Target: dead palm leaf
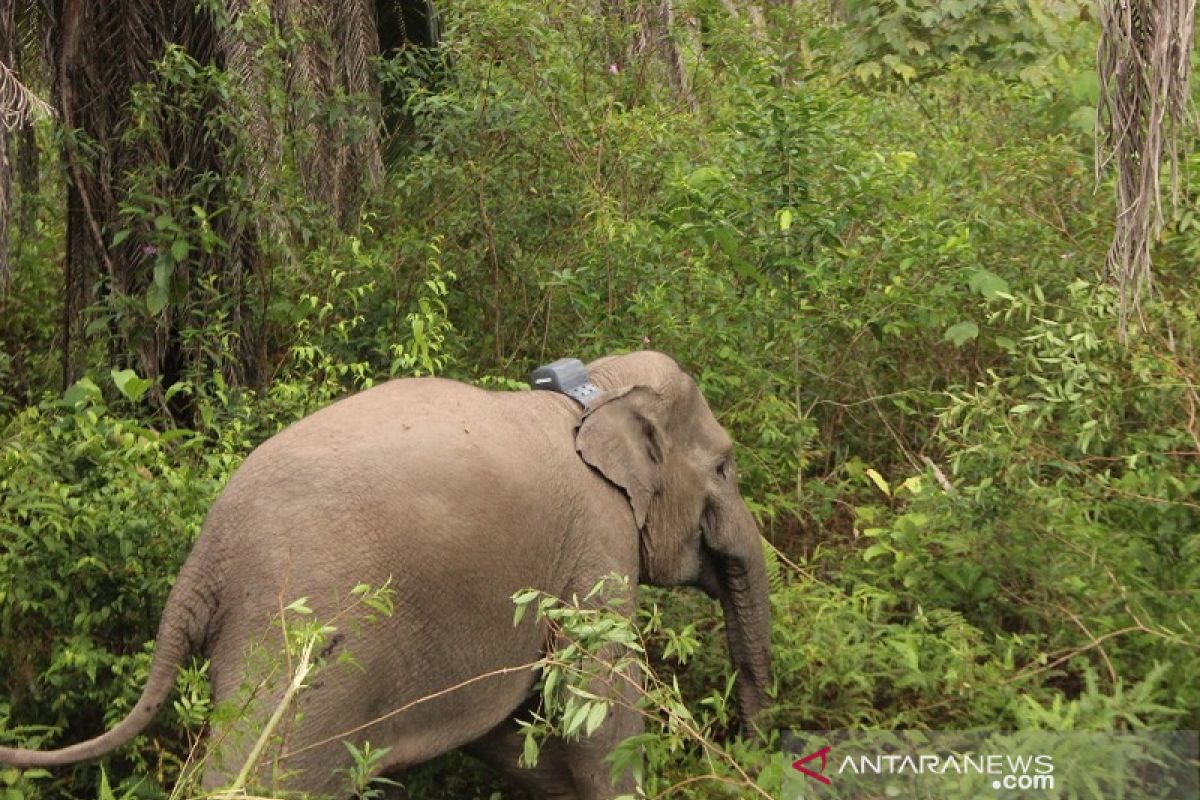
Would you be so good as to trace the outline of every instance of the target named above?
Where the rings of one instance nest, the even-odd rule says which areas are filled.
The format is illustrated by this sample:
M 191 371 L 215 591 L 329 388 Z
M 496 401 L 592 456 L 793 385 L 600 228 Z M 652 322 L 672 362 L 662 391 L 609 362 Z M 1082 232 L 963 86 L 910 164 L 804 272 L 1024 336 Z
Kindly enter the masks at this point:
M 1097 178 L 1111 164 L 1116 172 L 1117 213 L 1116 226 L 1106 265 L 1106 274 L 1118 284 L 1120 300 L 1119 336 L 1126 340 L 1130 318 L 1136 318 L 1142 328 L 1141 300 L 1153 292 L 1151 249 L 1163 226 L 1161 172 L 1164 156 L 1170 167 L 1173 200 L 1178 192 L 1178 162 L 1177 141 L 1180 128 L 1190 116 L 1188 85 L 1194 21 L 1195 0 L 1106 0 L 1098 7 L 1102 29 L 1097 58 L 1101 92 L 1097 111 L 1096 162 Z

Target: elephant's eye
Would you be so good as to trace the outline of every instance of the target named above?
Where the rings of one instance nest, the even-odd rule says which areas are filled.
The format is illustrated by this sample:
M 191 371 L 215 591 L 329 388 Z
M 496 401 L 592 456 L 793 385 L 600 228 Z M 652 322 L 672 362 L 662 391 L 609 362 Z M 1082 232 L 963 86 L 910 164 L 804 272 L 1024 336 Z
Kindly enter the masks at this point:
M 731 457 L 726 456 L 719 461 L 715 469 L 717 476 L 723 481 L 727 480 L 731 477 L 733 469 L 733 462 Z

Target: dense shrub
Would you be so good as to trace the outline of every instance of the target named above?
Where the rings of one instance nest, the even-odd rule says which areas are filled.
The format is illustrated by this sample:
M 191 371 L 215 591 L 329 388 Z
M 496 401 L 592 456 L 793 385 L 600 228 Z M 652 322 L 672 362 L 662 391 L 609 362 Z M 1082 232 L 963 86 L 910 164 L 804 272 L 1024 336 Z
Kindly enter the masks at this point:
M 148 672 L 151 640 L 174 575 L 190 547 L 207 506 L 215 496 L 233 461 L 228 453 L 190 432 L 157 430 L 103 403 L 99 388 L 88 379 L 76 384 L 64 399 L 24 409 L 5 425 L 0 450 L 0 525 L 5 545 L 0 551 L 0 681 L 7 689 L 0 710 L 4 740 L 54 744 L 61 731 L 95 736 L 131 709 Z M 144 745 L 126 752 L 122 758 L 141 775 L 172 775 L 179 762 L 181 738 L 164 717 Z M 92 788 L 86 767 L 62 784 L 61 790 L 87 794 Z

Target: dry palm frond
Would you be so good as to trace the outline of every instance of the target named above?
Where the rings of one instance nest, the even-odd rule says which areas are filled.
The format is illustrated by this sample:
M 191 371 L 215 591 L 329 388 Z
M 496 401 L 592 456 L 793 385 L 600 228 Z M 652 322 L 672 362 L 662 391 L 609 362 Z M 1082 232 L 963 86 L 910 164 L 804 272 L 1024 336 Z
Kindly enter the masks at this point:
M 7 131 L 11 132 L 35 119 L 46 119 L 54 117 L 54 109 L 24 85 L 6 63 L 0 62 L 0 125 Z
M 49 54 L 49 39 L 51 35 L 48 14 L 41 3 L 24 3 L 19 6 L 11 0 L 0 0 L 3 21 L 0 25 L 0 44 L 5 51 L 0 60 L 16 71 L 26 86 L 50 87 L 53 82 L 53 67 Z M 18 129 L 15 137 L 8 138 L 9 172 L 5 179 L 15 179 L 18 193 L 28 199 L 37 195 L 39 178 L 38 163 L 38 146 L 33 126 L 26 125 Z M 19 235 L 18 242 L 30 240 L 36 218 L 36 205 L 32 202 L 21 203 L 17 220 Z
M 298 43 L 289 78 L 294 111 L 291 122 L 294 129 L 305 131 L 307 141 L 300 157 L 303 182 L 309 198 L 327 203 L 341 221 L 346 221 L 355 197 L 382 176 L 381 139 L 381 103 L 372 61 L 379 53 L 379 34 L 372 0 L 291 0 L 288 23 Z M 335 104 L 350 104 L 367 127 L 364 135 L 351 135 L 346 121 L 328 113 Z
M 298 33 L 298 44 L 289 78 L 289 93 L 293 105 L 294 127 L 305 132 L 307 140 L 301 156 L 301 177 L 309 199 L 325 201 L 334 209 L 340 208 L 341 188 L 337 181 L 335 142 L 330 127 L 319 106 L 332 96 L 337 77 L 336 60 L 332 40 L 334 17 L 330 4 L 321 0 L 294 0 L 289 7 L 289 28 Z
M 379 40 L 373 0 L 345 0 L 338 7 L 338 48 L 343 74 L 344 88 L 348 96 L 367 105 L 366 117 L 371 127 L 370 134 L 358 140 L 353 148 L 343 146 L 341 154 L 344 175 L 342 180 L 351 186 L 359 183 L 362 176 L 370 184 L 376 183 L 382 176 L 382 160 L 380 146 L 380 129 L 382 114 L 379 91 L 372 61 L 379 56 Z
M 347 90 L 352 94 L 369 92 L 375 83 L 371 60 L 377 56 L 379 48 L 373 6 L 371 0 L 346 0 L 338 5 L 338 30 L 342 70 Z
M 1097 113 L 1096 161 L 1097 177 L 1112 163 L 1117 171 L 1117 221 L 1105 271 L 1120 287 L 1120 337 L 1126 339 L 1130 317 L 1141 319 L 1140 303 L 1152 291 L 1151 248 L 1163 225 L 1160 173 L 1164 155 L 1170 164 L 1173 199 L 1178 193 L 1177 132 L 1189 115 L 1188 83 L 1194 20 L 1195 0 L 1106 0 L 1098 6 L 1102 31 L 1097 57 L 1101 93 Z
M 273 25 L 271 4 L 266 0 L 228 0 L 226 7 L 228 19 L 218 32 L 218 46 L 224 57 L 227 70 L 240 85 L 247 108 L 246 121 L 252 155 L 248 170 L 258 186 L 265 185 L 272 179 L 274 170 L 281 160 L 281 132 L 276 113 L 270 107 L 270 88 L 263 50 L 267 43 L 269 31 Z

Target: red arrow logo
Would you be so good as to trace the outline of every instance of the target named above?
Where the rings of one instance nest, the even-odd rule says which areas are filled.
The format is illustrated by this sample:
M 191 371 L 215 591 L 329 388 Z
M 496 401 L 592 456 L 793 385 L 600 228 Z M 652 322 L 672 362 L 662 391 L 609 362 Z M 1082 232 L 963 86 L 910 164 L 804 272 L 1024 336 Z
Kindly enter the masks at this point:
M 831 779 L 822 774 L 826 768 L 827 756 L 832 747 L 826 746 L 793 762 L 791 767 L 807 776 L 823 783 L 827 785 L 831 784 Z M 802 766 L 802 765 L 819 757 L 821 762 L 820 772 L 815 772 Z

